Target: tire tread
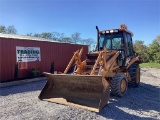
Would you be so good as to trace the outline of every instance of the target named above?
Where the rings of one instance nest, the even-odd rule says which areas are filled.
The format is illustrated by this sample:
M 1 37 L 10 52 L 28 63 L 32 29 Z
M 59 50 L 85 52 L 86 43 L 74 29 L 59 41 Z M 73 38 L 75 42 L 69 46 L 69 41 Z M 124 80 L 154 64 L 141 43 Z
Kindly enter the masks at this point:
M 126 94 L 127 88 L 126 89 L 126 91 L 123 93 L 121 93 L 120 88 L 121 80 L 124 79 L 125 79 L 127 83 L 126 88 L 127 86 L 128 88 L 128 82 L 125 76 L 126 75 L 121 74 L 117 74 L 112 78 L 111 85 L 111 92 L 113 95 L 121 97 L 125 95 Z

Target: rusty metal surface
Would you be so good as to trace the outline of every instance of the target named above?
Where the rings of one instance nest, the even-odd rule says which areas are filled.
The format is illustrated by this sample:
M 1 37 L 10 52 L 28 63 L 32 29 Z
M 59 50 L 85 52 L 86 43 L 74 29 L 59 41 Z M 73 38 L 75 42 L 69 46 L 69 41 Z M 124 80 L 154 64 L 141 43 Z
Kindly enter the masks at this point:
M 31 69 L 32 68 L 39 68 L 40 70 L 40 72 L 50 72 L 51 64 L 52 63 L 54 59 L 55 67 L 55 71 L 61 71 L 63 72 L 67 65 L 70 59 L 75 51 L 82 48 L 82 46 L 83 46 L 84 50 L 84 54 L 82 56 L 83 61 L 85 58 L 85 54 L 89 53 L 88 52 L 88 46 L 83 45 L 80 45 L 65 43 L 52 42 L 46 41 L 28 40 L 22 39 L 24 40 L 19 39 L 5 38 L 0 37 L 0 82 L 8 81 L 12 81 L 14 78 L 14 73 L 16 61 L 16 46 L 31 47 L 40 47 L 41 55 L 41 61 L 33 62 L 24 62 L 18 63 L 18 70 L 19 68 L 18 75 L 18 79 L 27 78 L 29 77 L 29 72 Z
M 103 84 L 102 80 L 102 76 L 92 75 L 72 75 L 60 74 L 56 74 L 44 73 L 48 80 L 45 86 L 38 97 L 42 100 L 46 100 L 52 102 L 68 105 L 80 108 L 82 108 L 93 111 L 98 112 L 107 104 L 109 98 L 110 90 L 109 92 L 109 87 Z

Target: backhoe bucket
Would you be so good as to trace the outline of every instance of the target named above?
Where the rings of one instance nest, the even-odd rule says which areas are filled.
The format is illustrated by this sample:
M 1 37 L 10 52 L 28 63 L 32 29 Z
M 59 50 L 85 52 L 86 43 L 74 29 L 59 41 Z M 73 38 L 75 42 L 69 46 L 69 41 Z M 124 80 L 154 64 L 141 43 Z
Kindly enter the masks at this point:
M 92 75 L 76 75 L 60 74 L 56 74 L 44 73 L 44 74 L 47 78 L 47 82 L 40 94 L 39 97 L 39 99 L 57 103 L 85 109 L 96 112 L 99 112 L 107 103 L 108 102 L 110 93 L 109 86 L 108 82 L 104 79 L 102 79 L 102 76 Z

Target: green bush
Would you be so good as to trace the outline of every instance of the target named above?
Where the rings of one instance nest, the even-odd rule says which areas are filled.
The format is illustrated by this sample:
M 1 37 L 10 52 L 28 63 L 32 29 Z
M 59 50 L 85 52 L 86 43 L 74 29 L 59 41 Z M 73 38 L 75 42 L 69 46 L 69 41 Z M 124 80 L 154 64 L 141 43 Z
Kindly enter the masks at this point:
M 33 68 L 32 67 L 31 72 L 32 77 L 38 77 L 40 74 L 40 70 L 38 69 Z

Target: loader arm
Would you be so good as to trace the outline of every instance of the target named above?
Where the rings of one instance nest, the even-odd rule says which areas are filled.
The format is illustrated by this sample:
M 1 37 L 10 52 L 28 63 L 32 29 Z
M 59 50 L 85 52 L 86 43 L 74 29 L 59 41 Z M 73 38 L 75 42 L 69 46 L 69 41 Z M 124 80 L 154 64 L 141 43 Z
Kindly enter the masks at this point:
M 114 54 L 106 63 L 106 59 L 107 53 L 103 54 L 103 58 L 102 56 L 103 60 L 103 63 L 104 65 L 101 71 L 102 78 L 103 76 L 104 78 L 107 77 L 113 77 L 116 73 L 112 71 L 114 70 L 119 68 L 119 67 L 116 62 L 116 60 L 119 55 L 119 51 L 112 51 L 112 54 Z
M 81 58 L 83 51 L 83 46 L 80 51 L 78 49 L 75 53 L 74 51 L 74 54 L 71 59 L 66 68 L 64 72 L 64 74 L 68 74 L 67 73 L 74 61 L 75 61 L 77 67 L 79 67 L 79 66 L 81 63 Z
M 103 51 L 100 51 L 98 57 L 96 61 L 90 74 L 93 75 L 95 72 L 95 70 L 99 62 L 101 61 L 102 57 Z
M 119 55 L 119 51 L 113 51 L 114 53 L 113 57 L 109 59 L 110 60 L 106 62 L 105 65 L 105 69 L 103 70 L 109 71 L 107 72 L 111 71 L 112 68 L 113 70 L 114 65 L 113 67 L 114 64 L 112 63 L 115 63 L 117 58 Z

